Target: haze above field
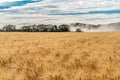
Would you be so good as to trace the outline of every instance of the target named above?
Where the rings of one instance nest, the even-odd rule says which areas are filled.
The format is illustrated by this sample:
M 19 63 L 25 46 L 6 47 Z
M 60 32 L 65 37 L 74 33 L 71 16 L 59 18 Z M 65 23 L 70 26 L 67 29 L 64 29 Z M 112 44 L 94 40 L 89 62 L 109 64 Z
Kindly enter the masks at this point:
M 119 22 L 120 20 L 120 0 L 84 0 L 0 0 L 0 26 L 2 26 L 6 24 L 11 24 L 21 26 L 19 25 L 38 24 L 42 24 L 40 23 L 49 24 L 53 24 L 70 23 L 75 23 L 77 22 L 95 24 L 106 24 L 110 23 Z

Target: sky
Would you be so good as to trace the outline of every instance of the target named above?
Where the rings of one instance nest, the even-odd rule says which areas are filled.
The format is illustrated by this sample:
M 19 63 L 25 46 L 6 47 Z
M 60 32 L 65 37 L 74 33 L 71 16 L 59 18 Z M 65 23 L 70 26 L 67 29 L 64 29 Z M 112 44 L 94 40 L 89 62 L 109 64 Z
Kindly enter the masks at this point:
M 120 22 L 120 0 L 0 0 L 0 26 L 3 26 L 7 24 L 11 24 L 19 26 L 23 25 L 36 24 L 53 24 L 70 23 L 74 23 L 78 22 L 82 23 L 99 24 L 105 24 L 117 22 Z

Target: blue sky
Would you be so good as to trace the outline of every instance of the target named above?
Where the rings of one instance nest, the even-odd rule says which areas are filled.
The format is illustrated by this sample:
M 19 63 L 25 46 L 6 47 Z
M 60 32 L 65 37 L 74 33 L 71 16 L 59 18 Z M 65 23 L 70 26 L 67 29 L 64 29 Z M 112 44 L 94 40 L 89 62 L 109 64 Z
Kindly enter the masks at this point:
M 0 0 L 0 24 L 1 26 L 7 24 L 21 25 L 30 24 L 41 24 L 39 23 L 49 24 L 54 23 L 52 24 L 68 23 L 81 22 L 86 23 L 101 24 L 105 24 L 115 22 L 120 22 L 120 0 Z

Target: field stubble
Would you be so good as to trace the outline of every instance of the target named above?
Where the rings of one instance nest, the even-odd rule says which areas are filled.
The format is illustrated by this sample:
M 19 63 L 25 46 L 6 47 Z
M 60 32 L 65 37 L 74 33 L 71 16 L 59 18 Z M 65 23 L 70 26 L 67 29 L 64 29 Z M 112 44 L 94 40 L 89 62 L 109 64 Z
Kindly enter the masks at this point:
M 0 33 L 0 80 L 120 80 L 120 33 L 118 32 L 110 32 L 106 33 Z

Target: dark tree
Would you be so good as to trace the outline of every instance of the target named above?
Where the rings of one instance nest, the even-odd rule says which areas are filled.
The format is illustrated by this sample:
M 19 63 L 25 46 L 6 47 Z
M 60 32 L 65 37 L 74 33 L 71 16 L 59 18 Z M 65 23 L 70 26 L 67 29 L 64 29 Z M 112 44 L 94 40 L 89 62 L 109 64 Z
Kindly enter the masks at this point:
M 53 25 L 50 27 L 50 31 L 53 32 L 57 32 L 57 25 Z
M 39 31 L 38 26 L 34 24 L 35 25 L 32 25 L 30 29 L 31 29 L 31 32 L 38 32 Z
M 16 30 L 16 26 L 14 25 L 12 25 L 8 24 L 10 25 L 6 25 L 1 29 L 4 31 L 15 31 Z
M 81 29 L 77 28 L 76 31 L 77 32 L 82 32 Z
M 59 26 L 58 31 L 61 32 L 69 32 L 70 30 L 69 25 L 65 24 L 63 24 Z
M 21 30 L 25 32 L 31 32 L 31 26 L 25 26 L 21 27 Z

